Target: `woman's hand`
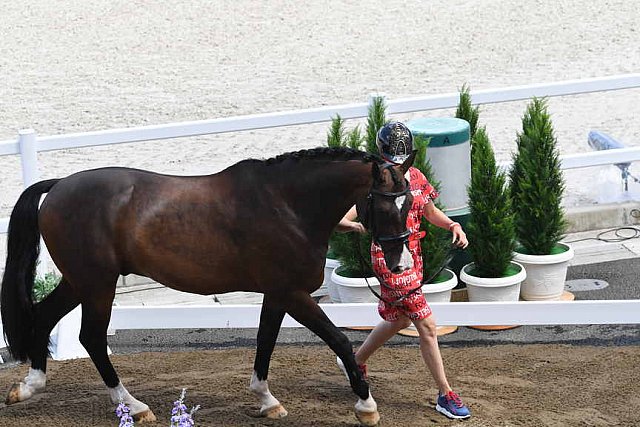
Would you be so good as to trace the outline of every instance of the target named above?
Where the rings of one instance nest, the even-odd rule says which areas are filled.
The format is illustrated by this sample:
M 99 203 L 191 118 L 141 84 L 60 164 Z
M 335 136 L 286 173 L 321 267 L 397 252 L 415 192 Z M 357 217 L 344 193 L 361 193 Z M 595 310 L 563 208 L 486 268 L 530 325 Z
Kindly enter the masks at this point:
M 347 220 L 343 220 L 340 224 L 343 232 L 356 232 L 362 234 L 366 232 L 366 230 L 364 226 L 359 222 L 351 221 Z
M 468 241 L 465 233 L 462 228 L 460 224 L 454 223 L 451 229 L 453 236 L 452 243 L 459 247 L 465 249 L 468 245 Z
M 355 204 L 345 215 L 340 221 L 336 227 L 336 231 L 341 232 L 350 232 L 365 233 L 366 231 L 365 227 L 359 222 L 355 221 L 357 217 L 357 212 Z

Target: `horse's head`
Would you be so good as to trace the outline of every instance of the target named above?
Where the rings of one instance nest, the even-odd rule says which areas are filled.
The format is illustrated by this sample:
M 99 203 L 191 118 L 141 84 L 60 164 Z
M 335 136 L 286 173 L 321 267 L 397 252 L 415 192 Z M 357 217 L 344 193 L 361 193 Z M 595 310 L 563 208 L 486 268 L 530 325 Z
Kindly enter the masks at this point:
M 372 168 L 373 182 L 371 189 L 366 199 L 357 204 L 358 215 L 365 225 L 371 232 L 373 241 L 381 246 L 387 267 L 391 272 L 398 273 L 413 267 L 413 260 L 407 246 L 409 233 L 406 227 L 407 217 L 413 201 L 408 182 L 404 176 L 415 159 L 416 151 L 400 165 L 389 163 L 374 163 Z

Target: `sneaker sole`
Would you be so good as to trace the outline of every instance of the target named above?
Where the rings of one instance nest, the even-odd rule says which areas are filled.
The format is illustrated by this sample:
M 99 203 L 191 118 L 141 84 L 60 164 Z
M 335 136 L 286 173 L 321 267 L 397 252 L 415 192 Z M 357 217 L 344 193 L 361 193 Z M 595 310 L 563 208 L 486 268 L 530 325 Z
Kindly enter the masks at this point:
M 455 415 L 451 413 L 447 410 L 438 404 L 436 407 L 436 410 L 451 419 L 465 419 L 471 417 L 471 414 L 467 415 L 459 416 L 460 415 Z

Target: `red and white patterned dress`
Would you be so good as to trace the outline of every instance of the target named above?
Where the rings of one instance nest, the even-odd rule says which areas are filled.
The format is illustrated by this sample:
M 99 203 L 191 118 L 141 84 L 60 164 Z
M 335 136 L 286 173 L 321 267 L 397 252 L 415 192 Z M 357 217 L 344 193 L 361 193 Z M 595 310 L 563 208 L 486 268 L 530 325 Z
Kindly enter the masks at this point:
M 420 245 L 420 239 L 425 235 L 420 230 L 420 222 L 425 210 L 425 206 L 439 195 L 422 173 L 412 166 L 409 170 L 409 180 L 410 188 L 413 198 L 413 203 L 407 217 L 406 227 L 410 231 L 409 242 L 409 250 L 413 258 L 414 267 L 399 274 L 394 274 L 387 268 L 381 248 L 373 242 L 371 246 L 371 255 L 373 270 L 386 285 L 381 285 L 381 296 L 388 301 L 394 301 L 411 290 L 421 285 L 423 274 L 423 264 Z M 391 305 L 380 300 L 378 307 L 379 314 L 385 321 L 396 321 L 401 313 L 413 320 L 428 318 L 432 312 L 421 290 L 418 290 L 403 300 L 397 305 Z

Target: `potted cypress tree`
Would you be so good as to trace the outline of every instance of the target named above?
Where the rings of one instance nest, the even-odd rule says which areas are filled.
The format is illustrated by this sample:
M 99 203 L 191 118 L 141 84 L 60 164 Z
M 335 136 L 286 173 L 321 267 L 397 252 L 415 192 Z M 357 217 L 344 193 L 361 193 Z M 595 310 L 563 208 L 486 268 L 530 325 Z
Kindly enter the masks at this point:
M 426 234 L 420 241 L 423 263 L 423 282 L 422 291 L 428 303 L 437 302 L 447 302 L 451 300 L 452 291 L 458 284 L 458 279 L 454 271 L 443 266 L 447 259 L 451 248 L 451 237 L 450 232 L 434 225 L 422 217 L 420 230 Z M 429 139 L 419 136 L 414 136 L 414 143 L 418 152 L 413 166 L 422 172 L 433 187 L 439 192 L 440 184 L 435 177 L 430 163 L 425 151 L 428 149 Z M 419 337 L 416 327 L 412 325 L 407 328 L 401 330 L 397 333 L 404 336 Z M 437 332 L 439 336 L 457 331 L 458 326 L 437 326 Z M 433 201 L 439 209 L 443 210 L 443 207 L 437 199 Z
M 449 302 L 451 295 L 451 291 L 457 284 L 457 277 L 453 271 L 442 267 L 449 255 L 451 247 L 451 236 L 450 232 L 434 225 L 422 217 L 421 222 L 421 230 L 426 235 L 420 240 L 423 263 L 423 290 L 429 302 Z M 414 166 L 422 172 L 434 188 L 439 191 L 440 184 L 434 176 L 430 163 L 426 155 L 429 141 L 421 137 L 415 137 L 414 142 L 418 151 Z M 442 206 L 437 199 L 433 201 L 439 209 L 444 210 Z
M 351 233 L 344 233 L 334 232 L 330 237 L 328 253 L 327 251 L 323 286 L 312 295 L 323 295 L 328 292 L 331 301 L 337 303 L 342 302 L 339 285 L 332 280 L 333 271 L 342 265 L 345 276 L 349 278 L 369 277 L 373 276 L 372 271 L 362 271 L 362 266 L 355 249 L 358 244 L 357 238 L 363 241 L 359 242 L 367 248 L 367 240 L 370 245 L 370 236 L 356 236 Z M 327 146 L 332 147 L 348 147 L 354 149 L 360 149 L 363 144 L 363 139 L 358 125 L 347 133 L 344 128 L 345 121 L 338 115 L 332 119 L 331 126 L 327 134 Z M 346 294 L 347 300 L 351 297 Z M 369 257 L 367 252 L 365 259 Z M 326 291 L 321 290 L 324 286 Z
M 330 237 L 328 251 L 326 257 L 324 272 L 324 278 L 322 286 L 311 295 L 315 297 L 321 297 L 328 294 L 331 301 L 337 303 L 341 302 L 339 291 L 336 284 L 332 282 L 331 277 L 333 270 L 341 265 L 335 251 L 336 241 L 341 239 L 340 233 L 334 232 Z M 327 147 L 340 147 L 344 145 L 345 138 L 344 121 L 338 114 L 332 120 L 330 129 L 327 133 Z
M 545 100 L 534 98 L 527 108 L 522 121 L 522 131 L 517 138 L 517 148 L 510 173 L 510 191 L 515 214 L 517 242 L 515 259 L 526 267 L 528 276 L 522 285 L 521 295 L 524 300 L 557 300 L 563 297 L 568 261 L 574 257 L 574 251 L 569 245 L 560 242 L 566 232 L 566 222 L 561 204 L 563 192 L 565 187 L 560 166 L 559 152 L 552 124 Z
M 330 241 L 330 245 L 341 266 L 334 269 L 331 274 L 331 281 L 337 292 L 340 302 L 376 302 L 377 298 L 369 290 L 369 284 L 376 292 L 380 293 L 380 284 L 374 275 L 369 263 L 363 263 L 361 259 L 370 260 L 371 236 L 368 232 L 364 234 L 352 233 L 334 233 Z M 378 130 L 386 123 L 385 113 L 386 107 L 383 97 L 376 97 L 369 108 L 367 124 L 365 137 L 363 139 L 358 126 L 348 133 L 332 130 L 338 127 L 334 118 L 331 133 L 335 134 L 332 144 L 340 137 L 340 146 L 346 146 L 359 150 L 363 144 L 367 152 L 377 153 L 376 139 Z
M 469 248 L 473 262 L 466 265 L 461 269 L 461 280 L 466 283 L 469 301 L 518 301 L 519 297 L 520 285 L 526 276 L 524 267 L 513 260 L 513 251 L 515 247 L 515 224 L 507 187 L 505 174 L 499 171 L 489 139 L 484 128 L 479 128 L 475 134 L 471 152 L 472 160 L 471 182 L 468 189 L 469 205 L 471 214 L 467 228 L 467 236 L 470 243 Z

